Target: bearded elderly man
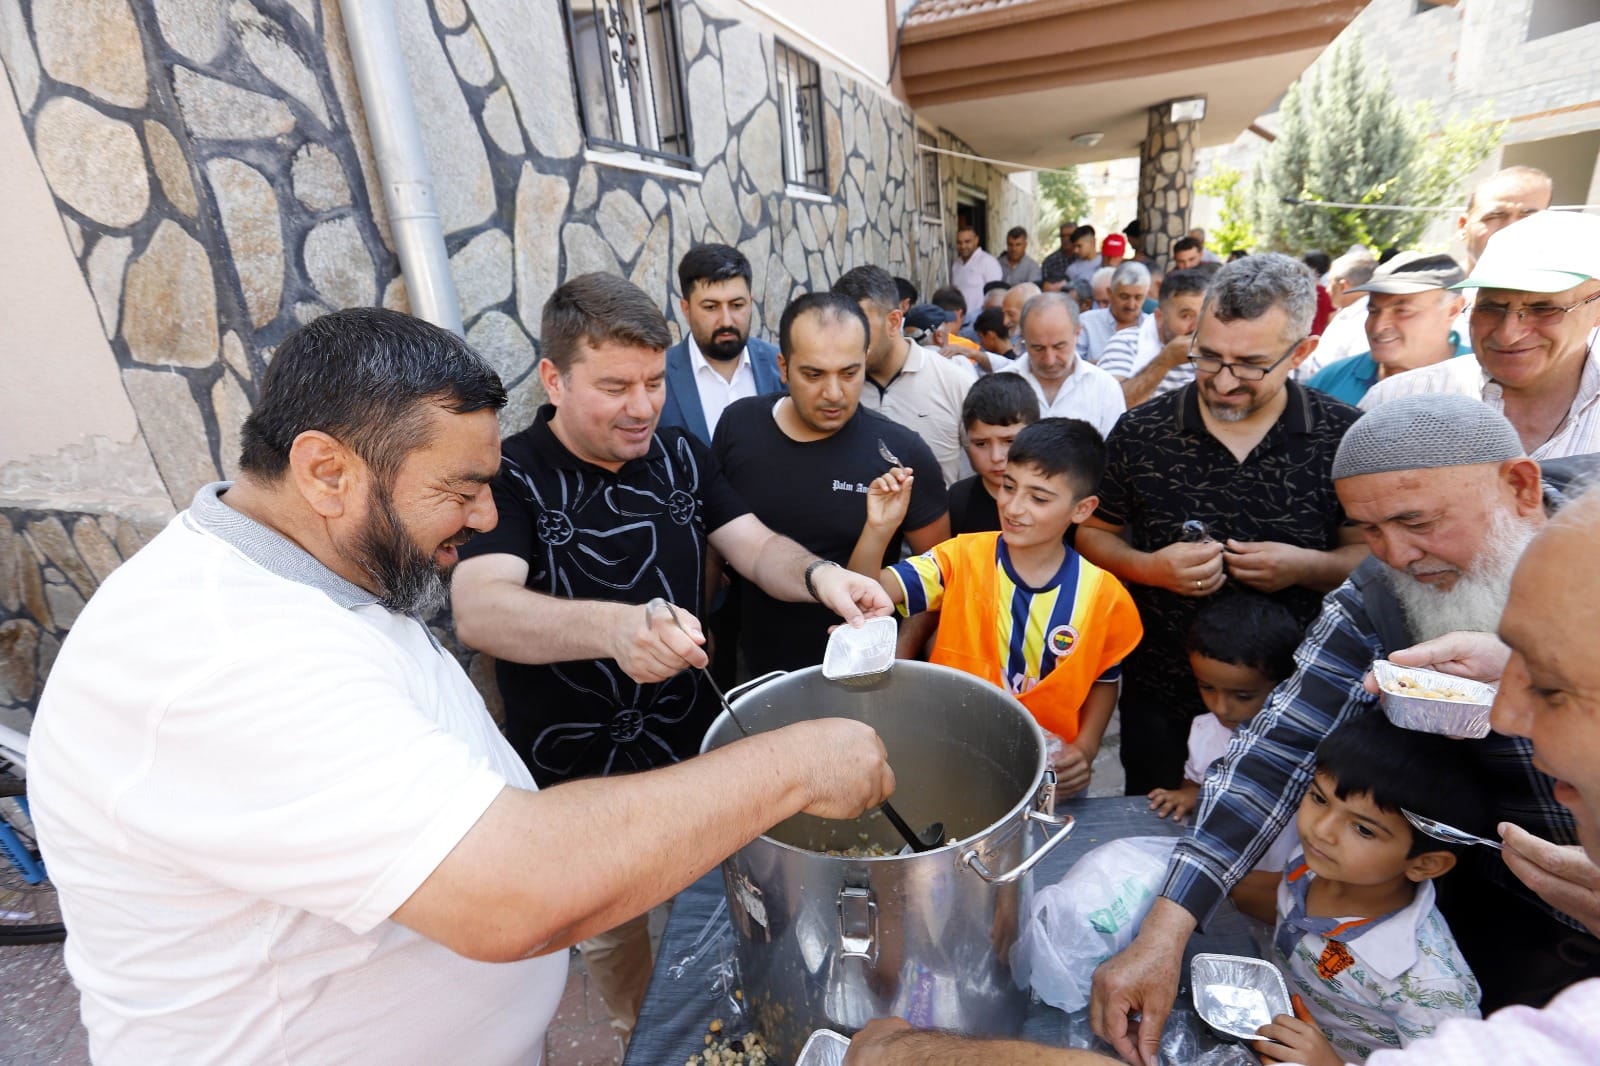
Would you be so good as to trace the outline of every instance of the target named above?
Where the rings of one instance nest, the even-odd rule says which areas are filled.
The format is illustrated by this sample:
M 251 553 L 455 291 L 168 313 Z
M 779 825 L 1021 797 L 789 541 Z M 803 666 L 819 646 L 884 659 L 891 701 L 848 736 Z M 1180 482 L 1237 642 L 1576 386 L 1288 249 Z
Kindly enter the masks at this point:
M 1457 396 L 1426 396 L 1397 401 L 1362 417 L 1343 438 L 1332 471 L 1342 504 L 1374 554 L 1329 596 L 1296 655 L 1297 671 L 1278 687 L 1205 784 L 1195 829 L 1176 848 L 1162 892 L 1132 946 L 1102 965 L 1095 978 L 1091 1014 L 1095 1029 L 1131 1062 L 1137 1050 L 1149 1063 L 1175 995 L 1183 947 L 1192 929 L 1208 920 L 1292 816 L 1311 778 L 1316 744 L 1346 719 L 1379 711 L 1363 680 L 1372 661 L 1456 631 L 1492 632 L 1498 623 L 1520 553 L 1563 499 L 1558 486 L 1544 483 L 1508 421 L 1477 401 Z M 1485 1012 L 1509 1003 L 1540 1003 L 1576 980 L 1600 974 L 1600 943 L 1583 926 L 1600 927 L 1600 914 L 1564 914 L 1517 879 L 1496 852 L 1476 848 L 1438 888 L 1441 909 L 1483 988 Z M 1546 842 L 1534 852 L 1577 843 L 1573 816 L 1557 802 L 1553 781 L 1534 764 L 1527 741 L 1494 733 L 1480 740 L 1465 740 L 1481 763 L 1499 818 Z M 1143 1012 L 1136 1035 L 1130 1032 L 1129 1013 Z
M 1477 290 L 1467 318 L 1475 359 L 1453 359 L 1378 382 L 1363 399 L 1360 406 L 1368 410 L 1399 397 L 1427 393 L 1456 393 L 1475 397 L 1502 413 L 1515 427 L 1529 456 L 1537 460 L 1600 452 L 1600 367 L 1591 351 L 1595 327 L 1600 324 L 1600 216 L 1542 210 L 1493 233 L 1469 277 L 1454 288 Z
M 683 767 L 540 792 L 460 667 L 423 622 L 442 602 L 459 545 L 497 523 L 490 485 L 501 462 L 496 412 L 507 400 L 496 373 L 455 335 L 396 312 L 366 308 L 334 312 L 303 327 L 280 344 L 243 430 L 240 480 L 202 487 L 190 507 L 106 581 L 67 636 L 41 700 L 29 751 L 29 784 L 39 836 L 67 921 L 66 963 L 78 987 L 93 1060 L 100 1064 L 350 1062 L 535 1063 L 566 980 L 566 947 L 666 899 L 774 822 L 806 806 L 841 817 L 877 802 L 893 783 L 871 730 L 838 721 L 744 740 Z

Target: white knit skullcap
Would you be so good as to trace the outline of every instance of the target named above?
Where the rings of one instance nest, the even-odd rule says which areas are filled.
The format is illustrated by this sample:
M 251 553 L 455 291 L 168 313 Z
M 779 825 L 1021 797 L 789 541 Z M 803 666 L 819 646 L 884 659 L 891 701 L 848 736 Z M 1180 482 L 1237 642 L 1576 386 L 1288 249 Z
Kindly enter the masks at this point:
M 1516 431 L 1506 418 L 1475 398 L 1452 394 L 1426 394 L 1400 398 L 1382 405 L 1363 415 L 1347 432 L 1337 450 L 1332 469 L 1333 480 L 1378 473 L 1493 463 L 1522 457 L 1525 453 Z

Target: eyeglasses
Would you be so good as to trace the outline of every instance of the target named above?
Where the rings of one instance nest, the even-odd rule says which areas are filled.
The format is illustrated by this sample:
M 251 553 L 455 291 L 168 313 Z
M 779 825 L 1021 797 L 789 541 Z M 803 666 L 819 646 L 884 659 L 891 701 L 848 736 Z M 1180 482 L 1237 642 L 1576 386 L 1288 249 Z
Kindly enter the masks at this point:
M 1256 365 L 1233 362 L 1227 362 L 1216 356 L 1194 353 L 1195 340 L 1191 339 L 1190 352 L 1188 358 L 1196 371 L 1214 375 L 1226 367 L 1240 383 L 1260 381 L 1291 357 L 1306 338 L 1302 337 L 1294 342 L 1284 354 L 1270 365 L 1263 367 Z
M 1550 305 L 1533 305 L 1514 310 L 1506 305 L 1475 303 L 1471 310 L 1471 317 L 1485 323 L 1491 323 L 1497 327 L 1508 317 L 1515 315 L 1519 322 L 1527 321 L 1536 326 L 1554 323 L 1567 314 L 1600 298 L 1600 290 L 1589 297 L 1566 307 Z

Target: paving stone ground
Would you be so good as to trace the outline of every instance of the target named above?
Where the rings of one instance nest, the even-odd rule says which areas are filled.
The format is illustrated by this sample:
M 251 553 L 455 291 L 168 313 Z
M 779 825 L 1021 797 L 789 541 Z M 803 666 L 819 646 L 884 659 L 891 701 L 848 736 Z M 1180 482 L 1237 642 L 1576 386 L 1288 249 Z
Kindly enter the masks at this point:
M 79 1020 L 77 992 L 66 971 L 60 944 L 0 948 L 0 1066 L 88 1066 L 87 1037 Z M 545 1066 L 620 1066 L 622 1050 L 610 1027 L 607 1012 L 576 951 L 572 953 L 568 984 L 546 1039 Z M 1121 738 L 1118 717 L 1114 715 L 1095 763 L 1090 795 L 1120 795 L 1124 780 L 1118 756 Z M 658 942 L 667 915 L 664 906 L 651 915 L 652 938 Z

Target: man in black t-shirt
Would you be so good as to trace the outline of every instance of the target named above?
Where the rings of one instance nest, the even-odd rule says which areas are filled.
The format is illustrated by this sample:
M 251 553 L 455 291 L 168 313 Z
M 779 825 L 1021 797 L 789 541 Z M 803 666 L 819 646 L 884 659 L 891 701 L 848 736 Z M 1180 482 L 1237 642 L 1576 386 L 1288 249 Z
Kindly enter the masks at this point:
M 720 703 L 697 669 L 707 664 L 700 618 L 708 545 L 764 592 L 780 600 L 815 600 L 821 624 L 888 613 L 892 608 L 876 582 L 825 562 L 751 515 L 704 446 L 681 429 L 656 430 L 664 398 L 668 333 L 663 313 L 643 292 L 617 276 L 589 273 L 558 288 L 544 308 L 541 335 L 545 355 L 537 369 L 552 401 L 527 429 L 502 442 L 503 467 L 492 484 L 499 525 L 463 546 L 451 593 L 456 629 L 462 643 L 494 656 L 509 738 L 541 787 L 576 778 L 644 770 L 694 755 Z M 619 1031 L 629 1032 L 650 973 L 648 931 L 642 918 L 582 945 Z
M 949 537 L 946 495 L 938 462 L 917 433 L 858 405 L 864 380 L 869 328 L 857 301 L 832 292 L 802 295 L 785 310 L 781 319 L 779 365 L 790 394 L 739 400 L 725 411 L 713 439 L 713 454 L 740 497 L 762 521 L 827 560 L 846 564 L 865 523 L 867 485 L 897 464 L 911 468 L 915 477 L 911 504 L 901 532 L 914 551 L 923 551 Z M 754 674 L 813 666 L 821 661 L 831 620 L 816 605 L 776 601 L 770 593 L 745 582 L 741 649 L 746 669 Z

